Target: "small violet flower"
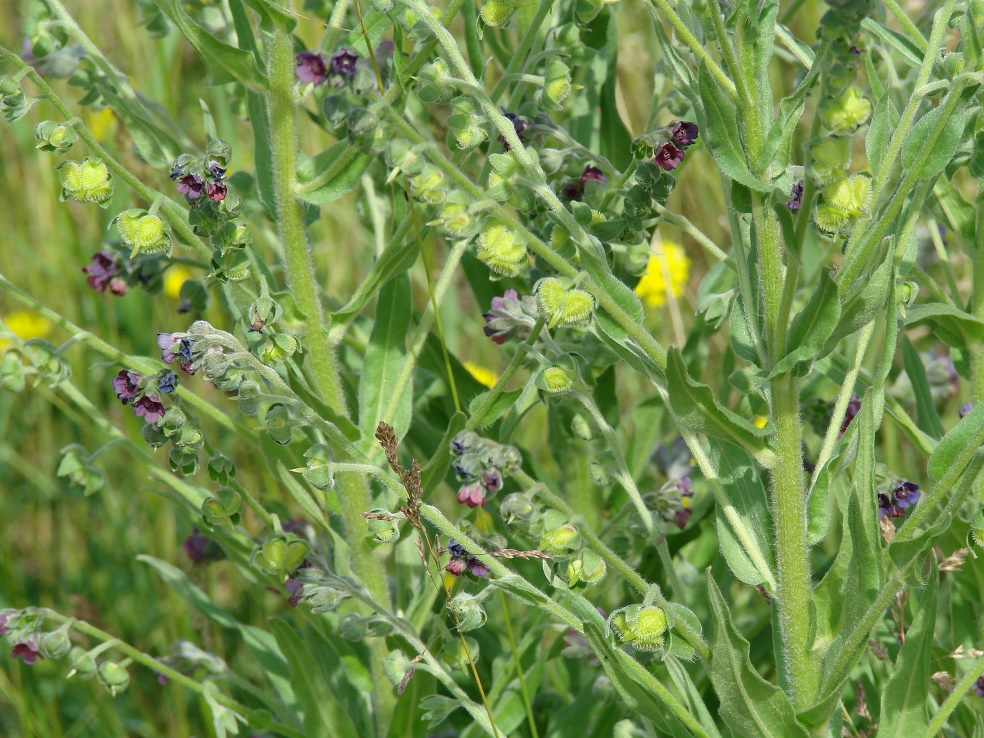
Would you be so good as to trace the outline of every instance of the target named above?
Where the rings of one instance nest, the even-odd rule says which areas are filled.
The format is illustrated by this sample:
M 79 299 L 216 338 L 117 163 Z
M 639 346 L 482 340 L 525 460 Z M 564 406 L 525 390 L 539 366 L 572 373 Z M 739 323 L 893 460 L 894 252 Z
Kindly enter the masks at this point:
M 493 494 L 501 490 L 505 484 L 502 475 L 498 470 L 493 468 L 484 474 L 481 481 L 481 485 L 489 494 Z
M 158 395 L 152 394 L 150 395 L 145 395 L 133 403 L 134 414 L 138 417 L 143 417 L 146 423 L 153 424 L 159 421 L 164 416 L 166 409 L 159 399 Z
M 360 58 L 348 49 L 344 49 L 331 56 L 331 69 L 335 74 L 346 77 L 353 77 L 356 73 L 357 63 Z
M 562 187 L 561 194 L 565 199 L 573 201 L 579 201 L 583 195 L 583 185 L 577 182 L 569 182 Z
M 195 528 L 192 533 L 182 543 L 182 549 L 189 559 L 195 564 L 199 564 L 203 562 L 207 559 L 207 550 L 211 539 L 201 534 L 199 530 Z
M 227 197 L 227 188 L 224 182 L 218 181 L 213 182 L 209 182 L 206 186 L 207 197 L 214 202 L 221 202 Z
M 677 121 L 669 126 L 669 132 L 673 143 L 679 147 L 687 147 L 693 144 L 699 136 L 699 129 L 696 123 L 687 121 Z
M 15 658 L 20 658 L 26 665 L 32 665 L 38 660 L 44 659 L 39 652 L 37 645 L 34 638 L 28 638 L 26 641 L 16 644 L 11 651 L 11 657 Z
M 119 277 L 114 277 L 109 284 L 109 291 L 115 296 L 122 296 L 126 294 L 129 288 L 129 286 L 126 281 Z
M 462 504 L 467 504 L 470 508 L 474 508 L 480 506 L 484 508 L 485 504 L 485 497 L 483 493 L 481 484 L 476 483 L 469 486 L 468 484 L 462 485 L 457 496 L 457 501 Z
M 312 84 L 316 86 L 323 84 L 327 77 L 327 66 L 325 60 L 320 54 L 310 51 L 304 51 L 296 55 L 296 62 L 295 73 L 298 80 L 304 84 Z
M 660 149 L 656 151 L 654 159 L 656 166 L 666 171 L 672 171 L 676 169 L 680 162 L 684 161 L 684 152 L 671 143 L 666 143 Z
M 984 676 L 980 676 L 975 682 L 973 686 L 973 690 L 978 697 L 984 698 Z
M 521 117 L 516 114 L 503 110 L 503 115 L 513 123 L 514 129 L 517 136 L 522 142 L 522 134 L 527 130 L 529 126 Z M 505 151 L 511 151 L 510 145 L 506 141 L 503 135 L 500 134 L 497 140 L 504 145 Z
M 176 188 L 179 193 L 185 195 L 188 200 L 194 200 L 201 196 L 205 191 L 205 184 L 202 178 L 197 174 L 188 174 L 183 176 L 177 181 Z
M 515 289 L 507 289 L 502 297 L 493 297 L 490 310 L 483 315 L 486 323 L 484 330 L 485 334 L 498 344 L 502 344 L 511 338 L 524 339 L 528 336 L 537 319 L 538 311 L 535 299 L 531 296 L 524 296 L 521 300 Z
M 447 550 L 450 555 L 455 558 L 463 558 L 467 553 L 466 549 L 459 542 L 452 538 L 448 543 Z
M 119 266 L 113 254 L 105 251 L 98 251 L 93 255 L 90 263 L 80 270 L 88 275 L 86 279 L 87 285 L 103 294 L 119 270 Z
M 177 386 L 178 382 L 177 376 L 173 373 L 168 371 L 161 374 L 158 380 L 158 390 L 163 394 L 169 394 L 173 393 Z
M 793 184 L 791 192 L 791 198 L 787 201 L 786 206 L 791 212 L 797 212 L 801 209 L 804 190 L 804 181 L 799 181 Z
M 900 517 L 904 515 L 904 511 L 896 505 L 894 500 L 888 495 L 880 492 L 877 497 L 878 501 L 878 514 L 879 518 L 888 517 Z
M 172 363 L 176 357 L 180 357 L 182 360 L 179 365 L 182 370 L 189 374 L 195 373 L 192 367 L 193 358 L 191 340 L 181 337 L 182 338 L 175 337 L 175 334 L 163 333 L 158 333 L 158 346 L 162 352 L 162 361 L 168 364 Z
M 900 509 L 904 510 L 916 504 L 921 496 L 920 489 L 917 484 L 907 481 L 903 481 L 894 489 L 893 493 L 896 505 Z
M 118 398 L 125 404 L 135 399 L 140 395 L 141 389 L 139 384 L 142 378 L 141 374 L 127 370 L 121 370 L 112 381 L 113 388 Z
M 475 556 L 468 556 L 465 561 L 469 572 L 474 576 L 483 578 L 488 576 L 491 569 Z
M 304 584 L 300 581 L 289 577 L 285 582 L 284 586 L 289 596 L 288 599 L 289 604 L 293 607 L 297 607 L 303 598 L 302 592 Z
M 846 432 L 850 424 L 860 410 L 861 406 L 861 400 L 856 395 L 852 394 L 847 407 L 846 412 L 839 434 L 838 438 L 841 438 Z
M 581 176 L 580 181 L 582 185 L 592 181 L 601 183 L 603 184 L 607 182 L 607 179 L 603 173 L 599 168 L 589 165 L 584 170 Z
M 212 179 L 216 181 L 219 181 L 223 179 L 226 173 L 227 169 L 214 160 L 208 161 L 207 170 Z

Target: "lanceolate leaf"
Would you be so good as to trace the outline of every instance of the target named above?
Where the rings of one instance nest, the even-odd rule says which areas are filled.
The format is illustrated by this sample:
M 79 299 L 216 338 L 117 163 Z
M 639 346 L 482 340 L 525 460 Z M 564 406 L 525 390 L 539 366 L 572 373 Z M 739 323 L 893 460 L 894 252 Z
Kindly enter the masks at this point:
M 918 609 L 896 662 L 895 669 L 883 690 L 878 734 L 879 738 L 903 738 L 926 735 L 929 722 L 929 707 L 930 677 L 933 671 L 931 657 L 937 614 L 939 574 L 935 554 L 931 559 L 930 572 L 926 587 L 918 603 Z
M 822 352 L 840 317 L 840 305 L 836 283 L 829 277 L 829 270 L 825 269 L 821 273 L 819 285 L 815 287 L 808 303 L 795 317 L 789 330 L 787 341 L 787 355 L 778 361 L 770 374 L 771 378 L 792 370 L 798 363 L 810 361 L 823 356 Z
M 946 344 L 962 350 L 966 350 L 968 338 L 978 341 L 984 341 L 984 321 L 955 307 L 941 303 L 918 305 L 908 310 L 906 314 L 906 325 L 912 325 L 920 322 L 927 321 L 933 324 L 937 336 Z
M 777 738 L 808 738 L 809 734 L 797 721 L 789 698 L 781 689 L 763 679 L 753 667 L 749 658 L 749 643 L 735 628 L 727 605 L 715 581 L 708 572 L 707 582 L 710 605 L 715 624 L 715 633 L 713 645 L 712 682 L 721 701 L 720 714 L 735 735 L 745 738 Z
M 931 480 L 938 482 L 948 472 L 960 472 L 969 462 L 973 454 L 984 442 L 984 403 L 977 403 L 963 419 L 942 437 L 929 459 L 927 470 Z
M 924 154 L 927 147 L 931 147 L 929 156 L 922 163 L 919 169 L 919 177 L 930 178 L 939 174 L 951 160 L 959 147 L 967 120 L 967 106 L 957 102 L 957 109 L 953 111 L 943 125 L 942 130 L 936 135 L 936 129 L 946 111 L 944 105 L 934 108 L 915 123 L 906 138 L 902 152 L 902 163 L 906 170 L 916 165 Z
M 938 441 L 943 435 L 943 428 L 932 396 L 922 360 L 915 348 L 906 336 L 902 336 L 902 352 L 905 371 L 909 379 L 915 397 L 917 414 L 916 421 L 919 428 Z
M 345 195 L 355 187 L 373 159 L 371 154 L 361 151 L 345 138 L 310 159 L 298 151 L 298 176 L 301 199 L 315 205 L 323 205 L 334 201 Z

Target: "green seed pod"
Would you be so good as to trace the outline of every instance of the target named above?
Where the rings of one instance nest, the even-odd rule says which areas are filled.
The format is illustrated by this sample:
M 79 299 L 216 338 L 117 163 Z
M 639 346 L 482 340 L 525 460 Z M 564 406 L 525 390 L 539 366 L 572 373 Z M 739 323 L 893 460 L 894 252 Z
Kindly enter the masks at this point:
M 562 108 L 562 104 L 569 96 L 573 89 L 570 74 L 570 70 L 566 64 L 557 58 L 547 63 L 544 79 L 544 85 L 541 91 L 540 101 L 545 110 L 558 110 Z
M 585 441 L 591 441 L 595 436 L 595 431 L 594 427 L 582 413 L 575 413 L 571 421 L 571 431 L 574 436 Z
M 518 275 L 527 262 L 527 252 L 525 243 L 521 241 L 515 233 L 499 222 L 489 222 L 483 228 L 479 236 L 479 247 L 478 256 L 497 274 L 510 277 Z
M 851 133 L 868 121 L 872 112 L 871 102 L 865 98 L 860 87 L 852 85 L 838 95 L 825 97 L 820 103 L 819 112 L 822 123 L 833 133 Z
M 72 645 L 67 629 L 63 627 L 51 632 L 41 634 L 38 638 L 38 645 L 39 651 L 44 658 L 51 659 L 58 659 L 63 657 L 71 651 Z
M 18 81 L 7 75 L 0 75 L 0 97 L 7 98 L 23 98 L 23 91 Z
M 277 443 L 281 445 L 285 445 L 290 443 L 292 437 L 292 433 L 290 423 L 291 420 L 288 408 L 284 405 L 280 403 L 274 403 L 267 411 L 265 417 L 266 429 L 271 438 Z
M 329 465 L 334 455 L 331 449 L 323 444 L 314 444 L 303 454 L 307 461 L 306 467 L 291 470 L 297 473 L 301 473 L 305 480 L 317 489 L 324 490 L 332 489 L 335 484 L 334 474 Z
M 255 549 L 251 558 L 251 565 L 255 565 L 266 573 L 280 577 L 285 577 L 295 571 L 304 561 L 310 550 L 309 544 L 293 535 L 280 533 L 271 535 L 259 546 Z
M 189 424 L 181 428 L 176 437 L 172 437 L 172 442 L 176 448 L 180 449 L 186 453 L 195 453 L 203 448 L 204 444 L 204 437 L 200 430 Z
M 814 219 L 818 227 L 829 232 L 849 233 L 855 222 L 868 210 L 872 192 L 870 177 L 858 174 L 840 178 L 827 185 L 823 190 L 814 212 Z
M 228 484 L 230 480 L 234 479 L 236 475 L 236 467 L 232 460 L 218 452 L 209 459 L 206 466 L 206 470 L 209 478 L 213 481 L 223 486 Z
M 320 613 L 334 611 L 343 600 L 349 597 L 349 593 L 330 587 L 316 587 L 309 595 L 306 587 L 304 601 L 310 606 L 313 613 Z
M 574 380 L 574 375 L 564 367 L 555 365 L 544 369 L 537 378 L 536 383 L 537 387 L 550 395 L 565 394 L 573 388 Z
M 488 0 L 483 5 L 480 12 L 480 16 L 483 22 L 487 25 L 496 28 L 501 28 L 505 26 L 513 15 L 517 8 L 515 4 L 502 0 Z
M 508 495 L 503 499 L 500 505 L 500 514 L 507 524 L 511 525 L 520 522 L 524 522 L 531 519 L 536 509 L 530 495 L 520 492 L 516 492 Z
M 125 245 L 131 249 L 130 259 L 140 254 L 148 255 L 161 254 L 169 256 L 171 252 L 171 240 L 166 224 L 163 219 L 155 215 L 150 215 L 145 210 L 133 208 L 120 213 L 111 223 L 116 225 L 122 241 Z
M 214 496 L 205 500 L 202 504 L 201 510 L 204 522 L 210 528 L 234 525 L 239 525 L 243 503 L 239 494 L 231 488 L 220 488 Z
M 448 608 L 459 632 L 467 632 L 478 628 L 485 624 L 487 616 L 481 605 L 481 600 L 477 597 L 463 592 L 454 596 L 448 603 Z
M 850 138 L 843 136 L 828 136 L 821 138 L 814 139 L 808 144 L 811 158 L 810 173 L 815 182 L 819 185 L 824 185 L 842 177 L 851 164 L 851 143 Z
M 265 343 L 261 353 L 260 358 L 263 363 L 271 365 L 285 361 L 291 357 L 299 349 L 300 345 L 299 341 L 293 336 L 289 334 L 282 333 L 271 336 Z
M 565 162 L 565 153 L 556 149 L 543 149 L 540 153 L 540 159 L 541 167 L 548 176 L 559 171 Z
M 153 448 L 159 448 L 163 446 L 167 443 L 168 439 L 162 430 L 158 427 L 158 424 L 145 424 L 141 430 L 142 435 L 145 441 Z
M 36 149 L 61 155 L 67 153 L 78 139 L 78 134 L 72 126 L 52 121 L 45 121 L 35 126 L 34 133 L 37 142 Z
M 262 331 L 263 328 L 273 326 L 280 318 L 283 312 L 281 305 L 267 294 L 261 294 L 251 305 L 248 310 L 247 318 L 251 326 L 251 330 L 257 330 Z
M 176 473 L 180 473 L 185 476 L 192 476 L 197 473 L 200 465 L 200 461 L 197 452 L 187 451 L 177 447 L 173 447 L 170 452 L 168 458 L 169 465 L 172 471 Z
M 594 297 L 585 291 L 572 288 L 570 280 L 563 280 L 553 277 L 542 279 L 535 285 L 534 290 L 541 314 L 548 319 L 548 326 L 552 328 L 558 326 L 576 328 L 585 328 L 590 321 L 595 305 Z
M 345 123 L 350 135 L 354 138 L 363 138 L 371 135 L 379 128 L 379 119 L 371 111 L 366 108 L 356 108 L 349 113 L 345 119 Z
M 38 375 L 47 387 L 54 388 L 71 378 L 72 374 L 71 367 L 58 353 L 58 348 L 48 341 L 38 338 L 27 340 L 23 347 L 22 354 L 37 371 Z
M 668 629 L 668 622 L 665 612 L 656 606 L 631 605 L 614 611 L 608 619 L 608 625 L 622 642 L 629 644 L 641 651 L 659 652 L 664 648 L 666 639 L 665 635 Z
M 446 61 L 440 57 L 422 67 L 419 74 L 420 85 L 417 91 L 418 98 L 424 103 L 447 103 L 453 98 L 456 92 L 455 82 L 450 69 Z
M 389 681 L 395 686 L 400 685 L 403 681 L 407 674 L 414 666 L 402 651 L 398 649 L 390 652 L 383 660 L 383 671 Z
M 575 17 L 578 23 L 584 26 L 589 24 L 599 15 L 605 4 L 604 0 L 576 0 L 575 5 Z
M 260 394 L 261 390 L 260 385 L 254 380 L 249 379 L 242 381 L 238 388 L 238 400 L 240 410 L 246 415 L 251 416 L 255 416 L 258 411 Z
M 444 173 L 435 164 L 427 163 L 419 174 L 409 178 L 410 189 L 413 197 L 426 203 L 434 205 L 442 203 L 447 195 L 447 185 Z
M 106 164 L 98 158 L 88 157 L 81 162 L 71 161 L 63 162 L 55 168 L 58 173 L 62 189 L 60 199 L 64 201 L 69 200 L 85 203 L 106 203 L 112 196 L 114 189 L 113 179 Z
M 566 555 L 579 548 L 581 544 L 580 534 L 574 526 L 569 524 L 564 524 L 546 531 L 541 538 L 537 547 L 541 551 L 556 555 Z
M 438 217 L 427 225 L 437 226 L 441 228 L 450 236 L 454 238 L 468 238 L 476 232 L 478 224 L 470 212 L 470 202 L 468 196 L 460 190 L 455 190 L 449 194 L 444 203 L 439 206 L 437 211 Z
M 393 514 L 381 508 L 374 508 L 369 512 L 387 517 L 385 518 L 366 518 L 368 534 L 377 543 L 394 543 L 400 538 L 399 519 L 389 519 Z
M 123 666 L 118 663 L 110 661 L 105 661 L 98 666 L 97 674 L 99 682 L 109 690 L 114 697 L 128 687 L 130 679 L 127 671 Z
M 367 634 L 368 629 L 364 618 L 356 613 L 348 613 L 342 619 L 339 625 L 339 631 L 343 638 L 352 641 L 358 641 L 363 639 Z
M 488 132 L 485 127 L 485 117 L 479 105 L 473 98 L 463 96 L 455 98 L 452 102 L 453 111 L 447 120 L 450 131 L 457 147 L 461 149 L 472 149 L 487 140 Z
M 569 586 L 574 587 L 581 583 L 588 584 L 594 584 L 599 582 L 605 577 L 607 569 L 605 562 L 592 549 L 583 549 L 580 554 L 569 562 L 567 569 L 567 578 Z
M 502 202 L 508 201 L 515 194 L 516 190 L 511 181 L 496 171 L 489 172 L 487 187 L 487 193 L 489 197 L 497 201 Z
M 95 675 L 97 670 L 97 665 L 94 658 L 86 651 L 79 647 L 72 647 L 69 653 L 69 660 L 71 667 L 70 676 L 77 674 L 83 679 L 88 679 Z

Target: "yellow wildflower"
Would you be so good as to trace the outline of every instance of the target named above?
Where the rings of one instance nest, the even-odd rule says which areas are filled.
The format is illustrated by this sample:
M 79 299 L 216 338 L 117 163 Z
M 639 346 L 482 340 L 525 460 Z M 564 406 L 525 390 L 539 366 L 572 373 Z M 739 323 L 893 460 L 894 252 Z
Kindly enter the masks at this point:
M 754 426 L 759 429 L 764 428 L 768 421 L 768 416 L 757 415 L 752 417 L 751 421 Z
M 164 273 L 163 280 L 163 290 L 166 295 L 171 298 L 176 299 L 180 296 L 180 290 L 183 283 L 194 276 L 188 268 L 178 265 L 170 268 Z
M 13 333 L 23 340 L 46 337 L 51 332 L 52 326 L 47 319 L 31 311 L 17 311 L 2 316 L 2 320 Z M 11 347 L 11 341 L 0 338 L 0 352 L 5 351 Z
M 653 251 L 645 273 L 635 288 L 635 292 L 649 307 L 659 307 L 665 304 L 667 295 L 666 276 L 669 276 L 670 289 L 675 297 L 681 297 L 688 282 L 691 262 L 683 248 L 677 243 L 667 240 L 661 240 L 662 248 Z
M 86 127 L 96 140 L 104 143 L 108 141 L 115 132 L 117 125 L 116 117 L 112 109 L 108 106 L 97 112 L 83 111 L 83 119 Z
M 478 382 L 491 389 L 494 385 L 497 379 L 496 373 L 489 369 L 471 362 L 464 362 L 463 366 Z

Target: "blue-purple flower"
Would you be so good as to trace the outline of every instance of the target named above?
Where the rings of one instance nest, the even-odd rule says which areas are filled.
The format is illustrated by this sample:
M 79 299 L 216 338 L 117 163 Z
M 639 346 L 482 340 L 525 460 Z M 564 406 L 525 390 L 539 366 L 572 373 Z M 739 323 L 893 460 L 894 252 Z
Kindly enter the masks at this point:
M 921 495 L 919 486 L 909 481 L 902 481 L 893 491 L 896 506 L 901 509 L 904 510 L 916 504 Z
M 218 162 L 214 160 L 208 161 L 207 169 L 208 173 L 215 181 L 219 181 L 223 179 L 226 173 L 227 169 Z
M 331 56 L 331 68 L 334 73 L 346 77 L 353 77 L 356 73 L 357 63 L 360 58 L 348 49 L 344 49 Z
M 158 346 L 162 352 L 162 359 L 165 363 L 170 364 L 179 356 L 182 361 L 178 364 L 182 370 L 189 374 L 194 374 L 195 372 L 192 366 L 193 359 L 192 350 L 192 345 L 190 339 L 173 334 L 167 333 L 158 333 Z
M 689 121 L 675 121 L 669 128 L 670 137 L 675 145 L 679 147 L 687 147 L 693 144 L 699 136 L 699 129 L 697 124 Z
M 304 51 L 297 54 L 296 59 L 295 73 L 298 80 L 304 84 L 311 84 L 318 86 L 324 83 L 327 77 L 327 66 L 325 60 L 319 53 L 310 51 Z
M 174 392 L 178 383 L 178 378 L 173 372 L 165 371 L 159 376 L 157 386 L 159 391 L 163 394 L 170 394 Z
M 878 514 L 879 518 L 890 517 L 899 517 L 904 516 L 904 511 L 894 503 L 896 502 L 891 495 L 883 493 L 879 493 L 877 497 L 878 503 Z
M 159 396 L 155 394 L 149 394 L 141 397 L 133 403 L 134 414 L 138 417 L 143 417 L 146 423 L 153 424 L 159 421 L 164 416 L 166 409 L 159 399 Z
M 792 187 L 790 199 L 786 203 L 786 207 L 792 212 L 797 212 L 801 209 L 804 190 L 804 181 L 797 181 Z

